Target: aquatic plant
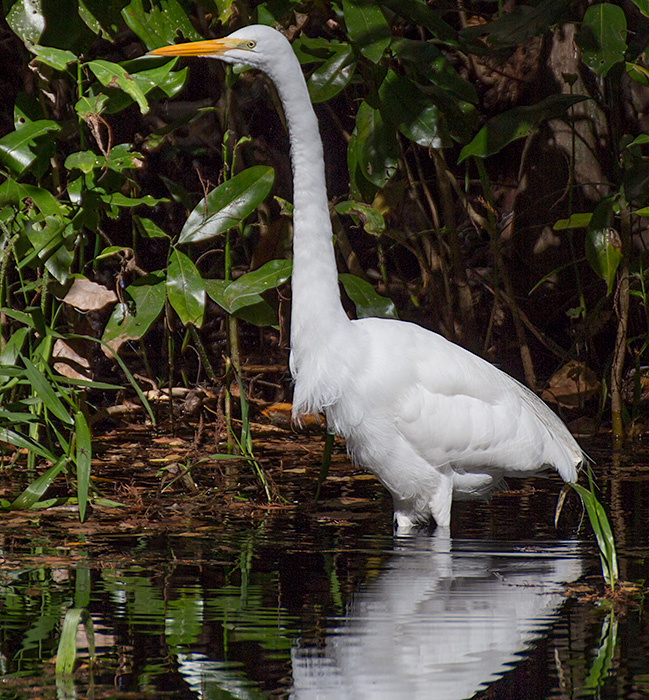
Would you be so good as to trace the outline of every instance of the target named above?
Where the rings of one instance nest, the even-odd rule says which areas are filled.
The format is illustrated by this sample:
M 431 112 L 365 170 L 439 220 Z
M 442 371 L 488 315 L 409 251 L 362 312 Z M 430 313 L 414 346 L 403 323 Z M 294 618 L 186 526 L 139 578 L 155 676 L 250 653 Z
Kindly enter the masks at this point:
M 585 507 L 588 518 L 596 538 L 600 558 L 602 573 L 605 582 L 613 592 L 619 577 L 617 558 L 614 535 L 604 508 L 596 496 L 596 487 L 591 468 L 587 467 L 588 488 L 578 484 L 569 484 L 580 496 Z

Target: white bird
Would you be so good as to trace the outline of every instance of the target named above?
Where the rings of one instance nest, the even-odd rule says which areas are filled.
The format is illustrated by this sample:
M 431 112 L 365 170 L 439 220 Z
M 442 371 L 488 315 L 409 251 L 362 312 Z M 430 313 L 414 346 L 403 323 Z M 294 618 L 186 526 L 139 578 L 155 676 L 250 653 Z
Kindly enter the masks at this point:
M 150 53 L 161 56 L 205 56 L 262 70 L 274 82 L 284 111 L 289 134 L 293 175 L 294 225 L 290 366 L 294 381 L 293 419 L 324 411 L 329 429 L 345 438 L 352 459 L 373 473 L 392 494 L 397 532 L 406 531 L 433 518 L 439 527 L 450 528 L 451 499 L 480 498 L 501 487 L 504 476 L 524 477 L 552 467 L 565 481 L 576 482 L 578 468 L 586 457 L 562 421 L 533 392 L 486 361 L 436 334 L 412 323 L 381 318 L 349 319 L 341 302 L 326 188 L 323 150 L 318 125 L 298 59 L 284 35 L 269 27 L 257 25 L 242 28 L 224 38 L 163 47 Z

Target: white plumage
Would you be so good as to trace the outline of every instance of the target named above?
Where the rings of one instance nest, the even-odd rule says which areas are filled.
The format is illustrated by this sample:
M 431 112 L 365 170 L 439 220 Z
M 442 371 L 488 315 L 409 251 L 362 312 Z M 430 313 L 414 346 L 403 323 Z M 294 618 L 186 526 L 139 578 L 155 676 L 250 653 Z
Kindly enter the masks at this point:
M 203 55 L 231 63 L 242 63 L 264 71 L 275 82 L 288 125 L 294 181 L 294 224 L 290 366 L 295 382 L 293 418 L 324 411 L 329 427 L 345 439 L 352 458 L 375 474 L 393 496 L 396 526 L 402 532 L 433 517 L 440 527 L 449 527 L 452 498 L 485 497 L 508 476 L 525 476 L 553 467 L 565 481 L 575 481 L 584 454 L 561 420 L 531 391 L 492 365 L 437 334 L 410 323 L 376 318 L 351 321 L 341 305 L 326 189 L 323 153 L 317 120 L 298 61 L 288 41 L 276 30 L 260 25 L 242 28 L 225 38 L 164 47 L 151 52 L 157 55 Z

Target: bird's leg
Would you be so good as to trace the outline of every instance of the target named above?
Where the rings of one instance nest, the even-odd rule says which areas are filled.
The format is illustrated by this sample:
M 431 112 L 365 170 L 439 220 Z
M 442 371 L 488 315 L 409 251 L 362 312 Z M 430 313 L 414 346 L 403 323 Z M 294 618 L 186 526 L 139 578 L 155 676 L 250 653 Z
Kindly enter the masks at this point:
M 440 480 L 429 502 L 430 513 L 439 528 L 444 528 L 450 531 L 450 522 L 453 487 L 452 476 L 440 473 Z
M 397 508 L 397 505 L 395 501 L 394 517 L 393 515 L 394 534 L 398 536 L 402 536 L 411 534 L 419 529 L 421 524 L 414 520 L 405 512 Z

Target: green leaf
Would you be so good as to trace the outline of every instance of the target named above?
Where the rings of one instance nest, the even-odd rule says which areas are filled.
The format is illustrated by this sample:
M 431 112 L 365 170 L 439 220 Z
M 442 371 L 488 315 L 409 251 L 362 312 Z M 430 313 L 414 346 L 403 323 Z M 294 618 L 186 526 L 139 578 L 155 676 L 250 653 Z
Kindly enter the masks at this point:
M 48 450 L 32 440 L 6 427 L 0 427 L 0 441 L 10 444 L 20 449 L 24 449 L 50 461 L 55 461 L 55 457 L 52 452 Z
M 632 0 L 632 1 L 644 16 L 649 18 L 649 0 Z
M 14 331 L 6 342 L 0 353 L 0 365 L 15 365 L 21 352 L 25 342 L 30 333 L 29 328 L 23 326 L 14 330 Z
M 71 51 L 49 47 L 36 45 L 32 45 L 29 50 L 36 55 L 38 60 L 55 69 L 61 71 L 65 70 L 68 64 L 78 61 L 76 55 Z
M 563 219 L 557 220 L 553 226 L 554 231 L 564 230 L 587 227 L 592 219 L 592 213 L 576 213 L 571 215 L 568 219 Z
M 148 102 L 144 93 L 141 88 L 130 74 L 118 64 L 102 60 L 95 60 L 87 63 L 87 67 L 93 72 L 102 85 L 106 87 L 120 89 L 131 97 L 138 105 L 142 114 L 146 114 L 149 110 Z
M 353 75 L 356 64 L 351 46 L 343 46 L 342 50 L 338 51 L 314 71 L 309 78 L 307 84 L 312 103 L 319 103 L 331 99 L 348 85 Z
M 104 330 L 102 342 L 112 349 L 118 349 L 124 342 L 141 339 L 160 315 L 164 307 L 166 293 L 164 273 L 155 272 L 138 279 L 126 288 L 124 292 L 125 300 L 129 303 L 117 304 Z
M 187 67 L 177 71 L 173 70 L 177 63 L 177 59 L 169 60 L 161 59 L 161 63 L 151 68 L 151 64 L 159 62 L 150 58 L 140 59 L 125 62 L 122 66 L 132 78 L 137 88 L 145 95 L 149 95 L 152 91 L 159 90 L 168 97 L 172 97 L 184 87 L 188 73 Z M 132 104 L 132 97 L 123 92 L 112 93 L 105 109 L 106 113 L 118 113 Z M 146 64 L 147 68 L 143 69 Z
M 155 4 L 147 2 L 147 6 L 151 8 L 150 12 L 145 12 L 142 0 L 132 0 L 129 5 L 122 10 L 122 15 L 127 25 L 145 44 L 149 50 L 165 45 L 176 43 L 179 34 L 189 41 L 196 41 L 202 39 L 191 23 L 187 15 L 177 0 L 160 0 Z
M 270 260 L 261 267 L 240 277 L 229 284 L 225 290 L 224 300 L 226 304 L 225 308 L 229 313 L 233 313 L 245 306 L 259 302 L 261 294 L 271 289 L 275 289 L 283 284 L 290 278 L 292 267 L 292 260 Z M 249 301 L 252 297 L 254 302 Z
M 55 479 L 64 469 L 66 462 L 66 456 L 61 456 L 52 467 L 48 469 L 25 489 L 10 505 L 10 510 L 28 510 L 36 504 Z
M 335 211 L 340 214 L 356 216 L 361 220 L 364 230 L 371 235 L 378 236 L 382 235 L 385 230 L 385 222 L 383 216 L 370 205 L 363 203 L 349 200 L 341 202 L 335 205 Z
M 37 157 L 36 146 L 36 140 L 50 134 L 58 132 L 61 128 L 56 122 L 49 120 L 40 120 L 26 123 L 18 129 L 3 136 L 0 140 L 0 161 L 17 174 L 21 174 L 33 164 Z
M 355 138 L 350 142 L 350 148 L 355 148 L 356 163 L 367 180 L 378 187 L 384 187 L 398 169 L 398 145 L 393 128 L 385 123 L 379 110 L 374 109 L 366 102 L 362 102 L 357 112 L 354 133 Z
M 189 257 L 176 249 L 172 249 L 167 270 L 166 291 L 170 303 L 178 315 L 183 325 L 192 324 L 198 327 L 202 325 L 205 308 L 205 288 L 202 278 Z
M 52 383 L 45 377 L 27 357 L 23 356 L 21 358 L 25 366 L 25 370 L 31 384 L 34 393 L 40 400 L 46 409 L 64 423 L 68 425 L 73 425 L 74 421 L 52 387 Z
M 164 232 L 161 228 L 150 219 L 142 217 L 134 216 L 134 219 L 138 227 L 139 232 L 143 237 L 152 239 L 157 238 L 169 239 L 168 234 Z
M 586 9 L 579 32 L 577 33 L 576 40 L 581 50 L 582 61 L 597 75 L 604 76 L 610 71 L 613 66 L 623 61 L 627 48 L 626 40 L 627 26 L 624 10 L 619 6 L 604 2 L 592 5 Z
M 27 45 L 38 43 L 45 29 L 46 23 L 46 19 L 43 13 L 42 0 L 31 0 L 31 3 L 25 0 L 19 1 L 13 3 L 6 17 L 7 22 L 15 34 Z M 9 3 L 3 3 L 6 12 Z
M 83 623 L 86 635 L 89 653 L 91 660 L 94 658 L 95 652 L 94 626 L 91 616 L 85 608 L 71 608 L 66 611 L 57 650 L 55 671 L 57 680 L 71 675 L 74 669 L 77 653 L 77 633 L 79 624 Z
M 626 62 L 625 66 L 627 74 L 631 79 L 645 87 L 649 87 L 649 71 L 641 65 L 634 63 Z
M 75 463 L 76 461 L 77 482 L 77 493 L 80 521 L 84 522 L 87 504 L 90 480 L 92 448 L 90 430 L 82 411 L 75 411 L 75 420 L 76 454 Z
M 585 251 L 586 257 L 592 269 L 607 285 L 607 294 L 611 294 L 617 269 L 621 258 L 621 240 L 618 232 L 612 228 L 598 228 L 593 230 L 588 230 L 585 242 Z
M 160 203 L 168 202 L 169 200 L 164 198 L 160 199 L 156 199 L 150 195 L 146 195 L 142 197 L 129 197 L 119 192 L 114 192 L 105 195 L 101 195 L 101 200 L 110 205 L 125 208 L 131 208 L 141 206 L 155 207 Z
M 346 273 L 340 273 L 339 278 L 347 295 L 355 305 L 358 318 L 376 317 L 383 318 L 398 318 L 396 308 L 391 300 L 378 294 L 370 283 L 354 275 Z
M 375 64 L 379 62 L 385 50 L 390 45 L 391 35 L 390 28 L 378 4 L 368 0 L 343 0 L 342 5 L 344 17 L 348 35 L 352 42 L 358 45 L 362 54 Z
M 418 85 L 406 77 L 389 70 L 379 90 L 379 96 L 381 100 L 382 110 L 406 137 L 424 147 L 443 148 L 451 144 L 450 136 L 443 117 L 439 109 L 421 89 Z
M 179 236 L 179 243 L 191 243 L 210 239 L 242 223 L 268 195 L 274 182 L 274 170 L 267 166 L 254 166 L 243 171 L 214 189 L 196 206 L 189 216 Z
M 532 106 L 515 107 L 492 118 L 481 128 L 472 141 L 463 148 L 458 159 L 458 164 L 470 156 L 485 158 L 499 152 L 506 146 L 516 140 L 528 136 L 545 120 L 563 117 L 566 111 L 573 105 L 590 98 L 579 95 L 553 95 Z
M 488 23 L 471 26 L 463 30 L 460 35 L 464 40 L 472 43 L 472 48 L 476 45 L 478 38 L 487 36 L 487 45 L 498 48 L 514 47 L 526 42 L 535 36 L 543 34 L 553 25 L 559 22 L 572 5 L 571 0 L 543 0 L 542 2 L 514 7 L 511 11 L 505 12 L 496 19 Z
M 7 179 L 0 187 L 0 206 L 9 203 L 19 206 L 27 199 L 30 199 L 33 204 L 46 216 L 67 215 L 69 212 L 69 208 L 55 197 L 52 193 L 45 189 L 33 185 L 22 183 L 18 183 L 13 180 Z
M 108 95 L 102 93 L 94 96 L 82 96 L 75 104 L 75 110 L 80 117 L 85 118 L 101 114 L 104 110 L 105 106 L 109 99 Z
M 91 151 L 79 151 L 69 155 L 64 162 L 64 167 L 68 170 L 78 169 L 87 174 L 91 173 L 95 168 L 99 168 L 105 163 L 105 159 Z
M 439 48 L 431 42 L 397 37 L 392 40 L 391 48 L 394 53 L 410 70 L 415 72 L 418 79 L 428 81 L 461 99 L 471 103 L 477 103 L 478 98 L 474 85 L 462 78 Z
M 441 13 L 432 9 L 423 2 L 419 0 L 382 0 L 381 4 L 390 9 L 391 11 L 405 19 L 408 24 L 413 23 L 426 28 L 437 40 L 452 46 L 458 46 L 458 37 L 456 32 L 451 25 L 450 25 L 441 18 Z

